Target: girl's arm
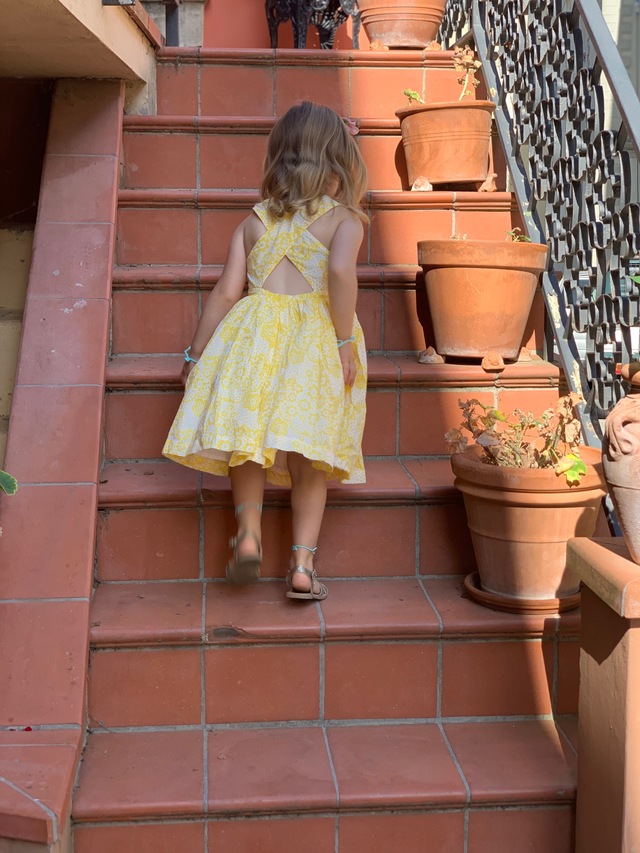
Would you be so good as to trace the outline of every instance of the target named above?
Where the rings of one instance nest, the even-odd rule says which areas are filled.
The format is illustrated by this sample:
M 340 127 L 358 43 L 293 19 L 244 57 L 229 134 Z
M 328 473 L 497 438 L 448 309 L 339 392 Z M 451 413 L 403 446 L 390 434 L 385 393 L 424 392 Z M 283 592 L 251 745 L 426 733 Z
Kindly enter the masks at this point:
M 231 239 L 227 259 L 222 273 L 215 287 L 207 299 L 191 343 L 190 356 L 198 360 L 218 325 L 231 309 L 240 300 L 246 281 L 246 257 L 244 243 L 245 220 L 235 231 Z M 192 363 L 185 363 L 183 371 L 183 381 L 187 377 L 192 367 Z
M 328 286 L 330 315 L 335 329 L 337 339 L 346 340 L 352 336 L 358 287 L 356 272 L 357 257 L 363 237 L 364 230 L 361 222 L 354 217 L 346 219 L 338 226 L 330 245 Z M 354 348 L 352 343 L 345 343 L 338 350 L 342 364 L 345 384 L 351 386 L 355 379 L 355 365 Z

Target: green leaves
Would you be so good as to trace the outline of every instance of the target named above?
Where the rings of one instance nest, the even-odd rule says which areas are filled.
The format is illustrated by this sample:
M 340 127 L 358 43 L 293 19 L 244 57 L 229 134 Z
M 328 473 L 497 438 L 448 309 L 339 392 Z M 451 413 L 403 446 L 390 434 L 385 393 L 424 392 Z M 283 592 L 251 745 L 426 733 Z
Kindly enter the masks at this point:
M 640 284 L 640 275 L 633 275 L 635 276 L 630 276 L 631 280 L 635 282 L 636 283 Z
M 413 100 L 418 103 L 424 103 L 423 99 L 420 96 L 417 91 L 409 89 L 404 89 L 403 94 L 408 98 L 410 106 Z
M 0 488 L 8 495 L 14 495 L 18 488 L 18 484 L 15 478 L 6 472 L 1 470 L 0 471 Z
M 570 453 L 560 459 L 554 468 L 555 472 L 558 476 L 564 474 L 568 485 L 578 485 L 580 482 L 580 477 L 585 475 L 587 471 L 586 465 L 576 454 Z

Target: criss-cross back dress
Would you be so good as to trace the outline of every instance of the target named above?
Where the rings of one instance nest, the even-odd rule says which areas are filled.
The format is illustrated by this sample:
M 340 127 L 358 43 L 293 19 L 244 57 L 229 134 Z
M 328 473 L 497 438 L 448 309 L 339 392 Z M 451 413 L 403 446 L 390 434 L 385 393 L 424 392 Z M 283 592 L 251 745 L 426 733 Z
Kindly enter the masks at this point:
M 365 482 L 361 445 L 366 405 L 366 354 L 363 333 L 356 317 L 354 328 L 357 373 L 353 387 L 345 387 L 334 327 L 329 314 L 328 281 L 329 250 L 307 228 L 339 203 L 324 195 L 312 217 L 300 212 L 277 220 L 264 201 L 253 208 L 266 229 L 247 256 L 248 296 L 240 300 L 220 323 L 188 379 L 184 398 L 162 451 L 166 457 L 187 466 L 218 475 L 228 475 L 229 468 L 252 460 L 266 468 L 269 482 L 291 485 L 286 460 L 287 451 L 302 454 L 331 478 L 347 483 Z M 263 287 L 272 271 L 286 258 L 293 263 L 309 284 L 309 291 L 293 295 L 275 293 Z

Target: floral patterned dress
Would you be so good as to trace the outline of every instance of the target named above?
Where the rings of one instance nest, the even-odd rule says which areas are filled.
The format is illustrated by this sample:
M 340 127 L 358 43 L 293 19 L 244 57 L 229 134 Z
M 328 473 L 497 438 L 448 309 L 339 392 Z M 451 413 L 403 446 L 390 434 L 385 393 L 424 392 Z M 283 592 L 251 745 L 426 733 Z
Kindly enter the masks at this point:
M 267 479 L 274 484 L 291 485 L 285 457 L 288 451 L 302 454 L 329 477 L 348 483 L 365 482 L 361 445 L 366 405 L 366 351 L 360 323 L 354 319 L 356 378 L 352 388 L 345 386 L 328 299 L 328 250 L 308 229 L 310 224 L 339 203 L 324 195 L 313 217 L 300 212 L 280 219 L 273 217 L 264 201 L 253 208 L 266 229 L 247 257 L 249 292 L 223 319 L 188 378 L 184 397 L 162 452 L 165 456 L 184 465 L 218 475 L 228 475 L 229 468 L 252 460 L 267 469 Z M 286 256 L 305 278 L 312 290 L 296 295 L 277 294 L 261 287 L 278 263 Z

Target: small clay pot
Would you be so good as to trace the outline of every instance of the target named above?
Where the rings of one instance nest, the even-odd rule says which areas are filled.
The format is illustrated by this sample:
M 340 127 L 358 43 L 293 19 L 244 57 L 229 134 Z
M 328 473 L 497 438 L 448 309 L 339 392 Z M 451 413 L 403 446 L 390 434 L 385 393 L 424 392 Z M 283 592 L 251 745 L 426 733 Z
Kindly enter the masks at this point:
M 435 38 L 444 14 L 446 0 L 372 0 L 358 0 L 361 21 L 370 42 L 378 41 L 388 48 L 423 48 Z
M 635 563 L 640 565 L 640 363 L 633 363 L 622 366 L 622 375 L 630 384 L 630 393 L 617 403 L 606 419 L 603 443 L 603 468 L 609 490 L 628 549 Z
M 396 114 L 400 120 L 403 145 L 410 186 L 420 179 L 426 179 L 431 185 L 454 184 L 482 184 L 488 177 L 492 116 L 496 105 L 490 101 L 466 99 L 461 101 L 419 104 L 397 110 Z

